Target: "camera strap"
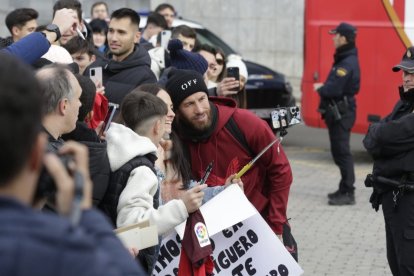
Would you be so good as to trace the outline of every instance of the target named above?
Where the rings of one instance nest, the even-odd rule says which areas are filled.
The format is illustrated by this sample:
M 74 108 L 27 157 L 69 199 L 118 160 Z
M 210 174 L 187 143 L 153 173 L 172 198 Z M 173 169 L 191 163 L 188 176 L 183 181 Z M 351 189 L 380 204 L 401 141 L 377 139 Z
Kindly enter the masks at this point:
M 81 204 L 83 197 L 84 184 L 84 180 L 83 176 L 79 171 L 75 171 L 73 175 L 74 177 L 74 195 L 70 216 L 70 220 L 73 226 L 74 226 L 78 225 L 81 217 Z

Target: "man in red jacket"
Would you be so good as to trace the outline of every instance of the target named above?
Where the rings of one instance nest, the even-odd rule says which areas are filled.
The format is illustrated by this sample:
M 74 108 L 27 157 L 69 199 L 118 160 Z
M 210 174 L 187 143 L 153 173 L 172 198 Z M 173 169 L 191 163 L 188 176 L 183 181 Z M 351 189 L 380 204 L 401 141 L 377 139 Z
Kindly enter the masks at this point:
M 207 88 L 202 76 L 195 71 L 179 70 L 174 70 L 169 73 L 166 89 L 171 96 L 176 116 L 174 127 L 189 150 L 193 176 L 197 179 L 200 179 L 209 163 L 214 160 L 214 166 L 210 175 L 206 182 L 210 186 L 224 185 L 226 178 L 232 174 L 236 173 L 258 153 L 274 140 L 275 136 L 268 124 L 249 111 L 235 107 L 235 102 L 230 99 L 217 99 L 219 103 L 209 101 Z M 292 172 L 286 156 L 280 144 L 275 143 L 269 150 L 265 152 L 248 172 L 242 176 L 245 194 L 250 201 L 262 215 L 274 232 L 281 238 L 283 225 L 287 221 L 286 212 L 289 192 L 292 179 Z M 234 128 L 234 123 L 247 144 L 242 144 L 228 128 Z

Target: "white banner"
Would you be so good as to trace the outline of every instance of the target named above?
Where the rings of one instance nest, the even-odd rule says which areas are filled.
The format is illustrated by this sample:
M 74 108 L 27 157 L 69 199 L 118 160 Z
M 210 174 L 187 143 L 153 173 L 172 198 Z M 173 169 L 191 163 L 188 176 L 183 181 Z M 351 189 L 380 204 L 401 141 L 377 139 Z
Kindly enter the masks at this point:
M 214 275 L 233 276 L 251 275 L 266 276 L 292 276 L 301 275 L 303 271 L 260 215 L 259 213 L 241 222 L 212 236 L 211 239 L 213 246 L 213 256 L 215 268 Z M 162 243 L 160 250 L 160 254 L 153 275 L 172 276 L 177 276 L 181 245 L 179 235 L 175 232 L 165 238 Z
M 258 212 L 256 211 L 253 216 L 248 216 L 241 222 L 237 223 L 226 229 L 221 228 L 220 231 L 210 236 L 214 250 L 213 255 L 215 271 L 215 275 L 221 275 L 226 276 L 233 275 L 284 276 L 292 276 L 301 275 L 303 271 L 270 228 Z M 155 267 L 153 275 L 172 276 L 178 276 L 178 266 L 181 250 L 180 236 L 175 231 L 162 241 L 158 261 Z M 213 217 L 228 216 L 232 213 L 247 209 L 251 207 L 251 202 L 240 200 L 240 197 L 245 197 L 243 193 L 236 192 L 229 187 L 207 203 L 215 206 L 213 211 L 203 211 L 203 216 Z M 205 220 L 209 234 L 210 232 L 210 224 Z M 240 205 L 235 208 L 233 204 L 228 204 L 238 202 Z M 230 205 L 234 207 L 231 208 L 225 207 Z M 220 224 L 223 221 L 216 221 Z M 216 211 L 221 209 L 221 213 Z M 232 211 L 227 212 L 228 208 Z
M 209 235 L 212 236 L 221 231 L 241 221 L 243 221 L 257 213 L 257 211 L 253 205 L 249 201 L 246 197 L 243 192 L 237 184 L 232 184 L 220 193 L 200 207 L 200 210 L 204 218 L 205 223 L 207 226 Z M 182 239 L 183 238 L 186 222 L 186 221 L 176 227 L 175 229 Z

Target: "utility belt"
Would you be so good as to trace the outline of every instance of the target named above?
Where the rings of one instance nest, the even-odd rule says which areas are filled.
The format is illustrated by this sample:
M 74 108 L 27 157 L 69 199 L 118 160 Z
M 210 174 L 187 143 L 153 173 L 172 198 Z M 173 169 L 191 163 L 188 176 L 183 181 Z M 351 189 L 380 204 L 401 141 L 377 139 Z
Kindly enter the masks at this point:
M 327 117 L 327 116 L 331 117 L 335 120 L 333 121 L 338 121 L 342 119 L 342 117 L 347 111 L 349 107 L 349 103 L 348 96 L 344 96 L 342 99 L 338 100 L 330 99 L 324 100 L 318 110 L 321 114 L 323 118 Z
M 377 212 L 382 202 L 382 195 L 388 192 L 392 191 L 394 196 L 393 199 L 394 203 L 394 207 L 397 207 L 397 200 L 402 197 L 405 193 L 409 193 L 414 192 L 414 173 L 407 173 L 403 174 L 399 180 L 388 178 L 381 176 L 377 176 L 372 174 L 368 174 L 365 180 L 365 187 L 373 187 L 373 193 L 371 194 L 370 201 L 373 207 Z

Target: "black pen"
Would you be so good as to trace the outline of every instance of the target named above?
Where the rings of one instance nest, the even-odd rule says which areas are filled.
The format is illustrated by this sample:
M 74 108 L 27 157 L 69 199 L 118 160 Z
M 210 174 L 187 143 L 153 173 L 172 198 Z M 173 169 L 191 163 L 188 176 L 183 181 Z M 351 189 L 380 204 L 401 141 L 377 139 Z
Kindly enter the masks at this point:
M 202 177 L 200 181 L 200 185 L 205 184 L 205 182 L 206 182 L 208 178 L 210 173 L 211 173 L 213 166 L 214 161 L 215 160 L 211 161 L 206 169 L 206 170 L 203 177 Z

